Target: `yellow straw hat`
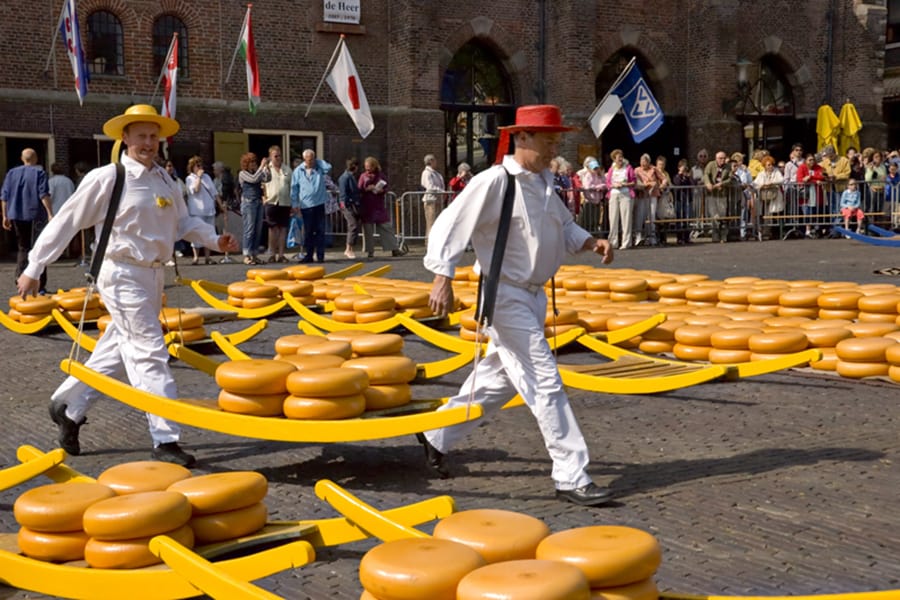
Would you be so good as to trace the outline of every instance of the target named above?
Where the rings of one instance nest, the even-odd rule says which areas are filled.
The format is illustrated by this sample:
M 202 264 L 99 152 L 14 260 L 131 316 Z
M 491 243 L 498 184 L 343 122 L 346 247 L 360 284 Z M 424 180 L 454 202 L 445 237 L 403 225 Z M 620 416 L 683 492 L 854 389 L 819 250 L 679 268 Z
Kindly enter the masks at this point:
M 128 125 L 138 122 L 156 123 L 160 128 L 159 137 L 166 138 L 175 135 L 180 129 L 179 123 L 171 118 L 159 115 L 153 106 L 146 104 L 137 104 L 129 107 L 123 114 L 112 118 L 103 125 L 103 133 L 113 139 L 121 139 L 123 131 Z

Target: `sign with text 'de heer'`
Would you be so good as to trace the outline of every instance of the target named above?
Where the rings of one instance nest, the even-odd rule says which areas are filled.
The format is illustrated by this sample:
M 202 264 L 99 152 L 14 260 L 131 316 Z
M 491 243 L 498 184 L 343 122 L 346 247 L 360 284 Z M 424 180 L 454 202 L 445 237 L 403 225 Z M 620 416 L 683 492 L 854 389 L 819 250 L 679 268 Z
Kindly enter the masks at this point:
M 349 24 L 360 24 L 360 0 L 324 0 L 323 20 L 326 22 L 331 22 Z

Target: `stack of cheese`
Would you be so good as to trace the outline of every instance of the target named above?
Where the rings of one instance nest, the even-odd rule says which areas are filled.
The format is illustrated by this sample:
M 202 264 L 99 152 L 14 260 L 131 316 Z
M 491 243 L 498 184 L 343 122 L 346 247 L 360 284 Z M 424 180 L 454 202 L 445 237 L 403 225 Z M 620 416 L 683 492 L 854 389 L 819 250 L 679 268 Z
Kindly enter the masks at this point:
M 366 352 L 386 347 L 383 342 L 391 342 L 391 338 L 386 338 L 358 337 L 353 340 L 353 346 L 359 357 L 344 362 L 341 368 L 360 371 L 366 373 L 368 385 L 362 391 L 366 410 L 381 410 L 406 405 L 412 400 L 412 392 L 410 384 L 417 376 L 417 365 L 413 360 L 396 352 L 391 355 L 367 355 Z M 394 348 L 403 348 L 395 343 Z
M 19 294 L 9 299 L 9 315 L 11 319 L 25 324 L 37 322 L 46 317 L 50 316 L 52 310 L 58 307 L 57 301 L 51 297 L 43 296 L 29 296 L 27 300 L 22 298 Z
M 287 273 L 290 279 L 296 280 L 313 281 L 321 279 L 325 277 L 325 268 L 321 266 L 317 266 L 304 264 L 298 264 L 284 267 L 279 270 Z
M 284 400 L 283 409 L 285 416 L 289 418 L 315 420 L 327 420 L 357 417 L 366 410 L 366 401 L 363 393 L 368 386 L 368 377 L 363 370 L 338 368 L 306 369 L 296 370 L 287 376 L 286 387 L 289 394 Z M 324 342 L 323 344 L 333 344 L 346 342 Z
M 292 363 L 282 360 L 253 359 L 223 362 L 216 370 L 215 381 L 222 388 L 218 397 L 218 405 L 224 411 L 257 416 L 280 416 L 283 412 L 284 401 L 288 394 L 286 382 L 287 376 L 297 369 Z
M 173 333 L 176 341 L 184 344 L 206 339 L 207 333 L 204 327 L 204 320 L 202 314 L 198 313 L 185 311 L 178 308 L 163 308 L 160 313 L 159 317 L 164 333 Z
M 94 321 L 101 317 L 105 312 L 100 295 L 96 293 L 91 294 L 90 298 L 86 299 L 87 288 L 74 288 L 67 291 L 58 293 L 52 296 L 61 312 L 69 321 L 80 322 L 82 319 L 86 321 Z
M 261 284 L 254 281 L 241 281 L 232 283 L 227 286 L 227 301 L 229 305 L 241 308 L 245 308 L 249 309 L 265 307 L 277 303 L 280 298 L 280 289 L 274 285 Z
M 396 314 L 396 301 L 394 297 L 385 295 L 374 296 L 367 294 L 359 294 L 345 289 L 344 292 L 334 297 L 335 309 L 332 313 L 332 318 L 337 321 L 354 323 L 370 323 L 390 318 Z

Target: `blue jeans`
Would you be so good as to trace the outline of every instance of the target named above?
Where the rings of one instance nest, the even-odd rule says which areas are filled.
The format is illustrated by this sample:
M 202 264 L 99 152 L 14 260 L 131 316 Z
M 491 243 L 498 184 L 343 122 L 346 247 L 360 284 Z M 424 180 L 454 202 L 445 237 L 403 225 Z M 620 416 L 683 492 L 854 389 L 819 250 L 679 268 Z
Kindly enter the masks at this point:
M 261 200 L 246 200 L 242 199 L 241 204 L 242 226 L 242 251 L 244 256 L 256 256 L 258 252 L 258 248 L 263 224 L 263 208 Z
M 314 256 L 321 263 L 324 259 L 325 251 L 326 217 L 324 204 L 313 207 L 300 209 L 304 225 L 304 242 L 306 255 L 305 258 L 312 259 Z

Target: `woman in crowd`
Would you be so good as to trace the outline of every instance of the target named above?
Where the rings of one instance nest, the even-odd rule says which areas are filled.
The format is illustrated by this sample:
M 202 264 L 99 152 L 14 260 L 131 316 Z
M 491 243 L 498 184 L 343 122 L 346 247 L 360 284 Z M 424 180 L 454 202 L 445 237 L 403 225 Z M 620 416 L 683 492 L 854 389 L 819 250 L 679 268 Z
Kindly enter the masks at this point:
M 815 154 L 806 154 L 805 161 L 798 166 L 797 173 L 797 182 L 800 187 L 800 209 L 806 220 L 805 234 L 806 238 L 815 238 L 812 221 L 817 213 L 822 201 L 822 183 L 825 177 L 821 166 L 817 163 Z
M 625 163 L 624 156 L 621 150 L 617 149 L 611 152 L 611 158 L 613 162 L 607 173 L 606 184 L 609 191 L 609 213 L 610 229 L 608 238 L 611 248 L 626 249 L 632 247 L 632 202 L 636 180 L 633 168 Z M 619 243 L 620 227 L 622 236 L 621 243 Z
M 753 184 L 758 196 L 760 205 L 757 209 L 770 220 L 783 214 L 785 209 L 785 203 L 783 185 L 784 179 L 781 171 L 775 167 L 775 159 L 771 156 L 765 156 L 761 161 L 763 169 L 756 177 Z M 762 233 L 763 239 L 772 239 L 772 227 L 764 227 Z
M 678 245 L 690 244 L 691 223 L 693 212 L 694 180 L 691 173 L 691 168 L 688 159 L 681 159 L 678 163 L 678 170 L 673 180 L 673 189 L 675 216 L 677 231 L 676 236 Z
M 463 190 L 468 182 L 472 178 L 471 168 L 469 164 L 465 162 L 461 162 L 458 166 L 457 174 L 449 180 L 449 188 L 455 194 L 451 197 L 451 201 L 457 194 Z
M 359 176 L 358 185 L 361 195 L 361 207 L 360 214 L 364 237 L 364 245 L 369 258 L 374 258 L 374 235 L 376 228 L 379 234 L 383 250 L 392 252 L 392 256 L 400 256 L 407 254 L 405 250 L 398 247 L 394 233 L 390 223 L 390 216 L 386 204 L 387 181 L 382 172 L 379 161 L 374 157 L 370 156 L 364 159 L 364 172 Z
M 606 218 L 605 202 L 606 180 L 598 160 L 592 156 L 587 156 L 583 162 L 583 169 L 576 174 L 581 184 L 582 204 L 578 222 L 582 227 L 591 232 L 598 230 L 603 231 Z
M 665 156 L 659 155 L 656 159 L 655 167 L 660 178 L 659 197 L 656 202 L 651 201 L 651 221 L 655 223 L 655 233 L 657 242 L 661 245 L 667 245 L 667 234 L 668 224 L 660 224 L 656 223 L 657 219 L 664 218 L 659 215 L 665 215 L 664 219 L 671 219 L 675 217 L 674 212 L 674 202 L 671 193 L 672 180 L 666 169 L 667 164 L 667 160 Z
M 244 257 L 244 264 L 251 265 L 261 264 L 258 254 L 263 222 L 263 184 L 269 181 L 268 159 L 264 158 L 259 162 L 257 156 L 251 152 L 243 154 L 240 161 L 241 169 L 238 179 L 241 192 L 241 211 L 243 227 L 242 242 L 242 250 Z
M 188 215 L 199 217 L 205 222 L 214 227 L 217 210 L 224 211 L 223 207 L 216 192 L 215 184 L 210 176 L 205 171 L 203 162 L 200 156 L 195 155 L 188 160 L 188 175 L 186 180 Z M 193 255 L 192 265 L 198 265 L 200 248 L 203 248 L 205 264 L 212 264 L 209 248 L 199 243 L 195 242 L 191 244 Z
M 651 162 L 650 154 L 641 155 L 639 167 L 633 171 L 637 179 L 637 184 L 634 189 L 633 212 L 633 220 L 632 224 L 635 246 L 643 244 L 656 245 L 655 221 L 656 207 L 661 191 L 662 179 L 656 168 Z

